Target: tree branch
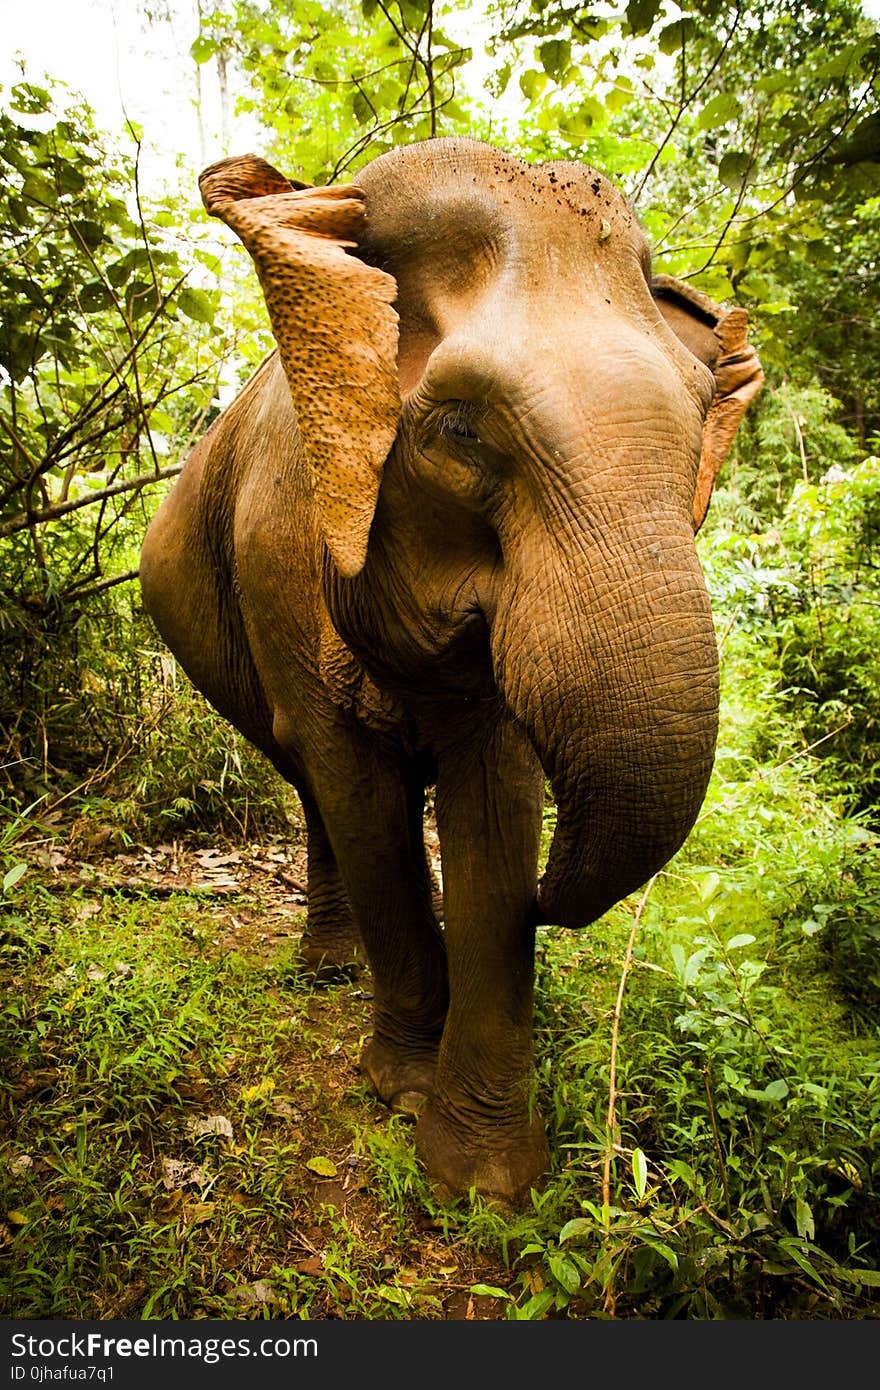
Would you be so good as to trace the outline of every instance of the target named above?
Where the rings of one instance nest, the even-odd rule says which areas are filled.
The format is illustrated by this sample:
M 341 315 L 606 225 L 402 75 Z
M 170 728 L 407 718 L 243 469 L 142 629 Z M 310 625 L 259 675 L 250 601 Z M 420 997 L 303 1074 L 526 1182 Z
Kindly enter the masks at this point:
M 73 599 L 80 600 L 124 583 L 133 581 L 139 578 L 139 569 L 133 569 L 121 574 L 103 578 L 92 583 L 85 584 L 78 588 L 74 588 L 67 592 L 63 596 L 66 602 Z
M 180 474 L 184 465 L 178 464 L 132 479 L 119 481 L 107 487 L 73 500 L 57 503 L 41 509 L 23 512 L 0 523 L 0 538 L 5 538 L 40 523 L 56 519 L 71 512 L 104 500 L 115 495 L 141 489 L 157 481 L 174 477 Z
M 673 116 L 672 121 L 631 199 L 633 206 L 637 202 L 653 172 L 662 153 L 678 126 L 686 110 L 691 106 L 717 69 L 732 40 L 741 19 L 741 11 L 739 2 L 732 24 L 713 62 L 699 83 L 688 96 L 686 91 L 685 46 L 684 29 L 682 33 L 681 66 L 681 91 L 677 113 Z

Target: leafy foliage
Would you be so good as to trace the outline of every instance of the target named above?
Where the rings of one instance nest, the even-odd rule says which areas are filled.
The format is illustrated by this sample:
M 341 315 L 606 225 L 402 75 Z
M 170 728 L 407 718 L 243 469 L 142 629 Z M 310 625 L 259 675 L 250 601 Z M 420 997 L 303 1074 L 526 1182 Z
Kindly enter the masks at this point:
M 387 4 L 382 0 L 336 0 L 332 5 L 284 0 L 268 9 L 252 0 L 233 0 L 230 5 L 203 6 L 201 31 L 191 51 L 198 64 L 212 60 L 236 73 L 243 87 L 237 103 L 240 111 L 256 113 L 269 136 L 268 154 L 283 166 L 316 183 L 331 182 L 398 143 L 467 129 L 467 115 L 456 90 L 456 75 L 473 53 L 446 33 L 442 18 L 457 7 L 434 5 L 431 0 L 405 0 Z
M 845 795 L 854 809 L 876 812 L 880 779 L 880 700 L 876 656 L 880 630 L 880 607 L 877 596 L 880 465 L 871 457 L 853 465 L 854 443 L 829 417 L 820 392 L 786 392 L 783 411 L 766 410 L 759 422 L 757 464 L 741 463 L 732 483 L 718 499 L 714 536 L 704 558 L 722 622 L 748 632 L 756 663 L 779 693 L 785 709 L 796 717 L 799 739 L 820 749 L 824 785 Z M 787 495 L 788 501 L 771 511 L 771 498 Z M 807 475 L 793 482 L 799 468 Z M 751 529 L 740 529 L 744 518 Z
M 0 430 L 6 445 L 0 457 L 3 602 L 0 608 L 0 724 L 7 732 L 6 758 L 47 763 L 46 746 L 67 733 L 82 737 L 82 702 L 93 702 L 101 683 L 137 683 L 127 630 L 128 609 L 109 589 L 135 574 L 146 491 L 179 470 L 181 448 L 205 425 L 218 364 L 208 356 L 200 360 L 197 322 L 205 330 L 212 320 L 218 293 L 190 286 L 178 252 L 170 237 L 147 227 L 138 189 L 137 158 L 111 148 L 97 133 L 87 109 L 71 105 L 57 111 L 49 90 L 24 82 L 12 91 L 9 110 L 0 112 L 0 220 L 7 231 L 0 310 Z M 117 719 L 105 731 L 114 749 L 126 738 Z M 103 596 L 100 615 L 90 600 Z M 72 756 L 62 749 L 56 766 Z M 101 745 L 101 717 L 94 724 Z

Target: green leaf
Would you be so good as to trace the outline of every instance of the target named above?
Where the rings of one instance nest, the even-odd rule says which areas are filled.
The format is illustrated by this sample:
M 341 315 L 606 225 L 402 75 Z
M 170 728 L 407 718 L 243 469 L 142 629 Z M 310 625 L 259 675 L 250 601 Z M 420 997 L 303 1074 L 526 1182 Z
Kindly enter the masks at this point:
M 481 1295 L 495 1297 L 509 1300 L 511 1296 L 507 1290 L 485 1284 L 479 1283 L 471 1286 L 468 1292 L 473 1295 Z
M 685 986 L 690 985 L 696 977 L 704 960 L 710 955 L 710 947 L 701 947 L 691 954 L 687 961 L 684 972 L 683 981 Z
M 644 1244 L 657 1253 L 667 1262 L 673 1271 L 677 1271 L 678 1267 L 678 1258 L 674 1250 L 665 1243 L 653 1238 L 644 1238 Z
M 693 1190 L 696 1183 L 696 1177 L 693 1169 L 688 1163 L 683 1160 L 676 1159 L 671 1161 L 666 1165 L 668 1175 L 674 1179 L 678 1179 L 684 1182 L 689 1189 Z
M 737 97 L 729 93 L 720 93 L 707 102 L 700 113 L 696 124 L 699 129 L 707 130 L 714 129 L 734 120 L 740 115 L 742 108 L 741 103 Z
M 529 69 L 519 76 L 519 86 L 524 96 L 530 101 L 534 101 L 543 91 L 547 84 L 547 76 L 542 72 L 535 69 Z
M 81 170 L 68 161 L 58 161 L 56 173 L 57 181 L 61 192 L 74 193 L 81 192 L 85 185 L 85 178 Z
M 744 238 L 729 245 L 726 252 L 726 260 L 733 269 L 738 271 L 744 269 L 750 258 L 752 247 L 751 242 Z
M 316 1156 L 307 1161 L 306 1168 L 310 1171 L 320 1176 L 330 1178 L 337 1176 L 338 1169 L 336 1164 L 331 1160 L 324 1156 Z
M 560 1243 L 564 1242 L 575 1236 L 584 1235 L 588 1235 L 595 1229 L 595 1223 L 585 1218 L 574 1218 L 565 1223 L 559 1233 L 558 1239 Z
M 126 289 L 126 310 L 135 319 L 139 319 L 156 307 L 156 290 L 154 284 L 141 280 L 136 280 L 128 285 Z
M 182 313 L 195 322 L 206 324 L 212 323 L 215 315 L 215 303 L 211 294 L 205 291 L 186 287 L 178 294 L 176 303 Z
M 156 430 L 167 434 L 171 434 L 175 428 L 175 424 L 174 420 L 168 412 L 157 408 L 151 411 L 149 418 L 149 426 L 151 430 Z
M 733 288 L 728 275 L 722 267 L 716 265 L 695 279 L 695 286 L 721 304 L 732 295 Z
M 779 1078 L 768 1085 L 761 1094 L 766 1099 L 772 1101 L 777 1101 L 785 1099 L 789 1093 L 789 1087 L 785 1079 Z
M 28 866 L 25 862 L 20 862 L 16 864 L 5 873 L 2 883 L 2 890 L 5 895 L 21 878 L 27 870 Z
M 99 312 L 112 307 L 114 302 L 112 294 L 102 282 L 96 281 L 85 285 L 80 291 L 78 297 L 80 305 L 85 313 Z
M 603 106 L 593 98 L 587 97 L 575 106 L 567 104 L 555 106 L 553 110 L 557 117 L 560 132 L 570 138 L 579 139 L 586 138 L 595 128 L 604 125 L 606 118 L 606 112 Z
M 219 46 L 216 41 L 204 35 L 199 35 L 190 48 L 190 55 L 198 65 L 202 65 L 218 52 Z
M 571 44 L 570 40 L 552 39 L 539 45 L 537 52 L 545 73 L 557 81 L 563 76 L 571 61 Z
M 691 18 L 683 18 L 666 26 L 660 33 L 658 42 L 661 52 L 667 55 L 679 53 L 695 32 L 695 24 Z
M 779 1242 L 780 1248 L 784 1250 L 806 1274 L 823 1289 L 827 1288 L 825 1281 L 793 1239 L 789 1240 L 784 1239 Z
M 738 949 L 753 944 L 756 940 L 755 936 L 748 934 L 739 934 L 731 938 L 727 943 L 726 948 L 728 951 Z
M 723 156 L 719 168 L 719 179 L 725 186 L 737 191 L 746 179 L 752 167 L 751 157 L 747 153 L 739 151 L 731 151 Z
M 716 894 L 721 886 L 722 881 L 721 876 L 714 872 L 710 872 L 702 877 L 699 883 L 698 889 L 701 901 L 705 903 L 709 902 Z
M 356 90 L 353 95 L 351 101 L 353 113 L 359 124 L 364 125 L 370 124 L 374 119 L 374 114 L 373 109 L 362 91 Z
M 619 76 L 605 98 L 605 105 L 611 112 L 617 112 L 623 109 L 632 99 L 634 95 L 634 88 L 631 80 L 625 76 Z
M 506 63 L 497 69 L 494 75 L 493 92 L 494 96 L 501 96 L 505 92 L 512 74 L 512 64 Z
M 566 1256 L 559 1254 L 550 1254 L 548 1258 L 548 1266 L 555 1280 L 568 1294 L 573 1295 L 579 1293 L 581 1286 L 581 1278 L 579 1270 Z
M 408 1295 L 403 1289 L 383 1284 L 376 1289 L 377 1296 L 396 1305 L 407 1307 L 410 1300 Z
M 640 1148 L 634 1150 L 632 1156 L 632 1169 L 636 1193 L 640 1201 L 644 1198 L 647 1185 L 647 1161 L 644 1153 Z
M 759 78 L 754 84 L 756 91 L 773 95 L 780 92 L 792 89 L 794 85 L 794 80 L 791 74 L 784 72 L 774 72 Z
M 799 1197 L 796 1200 L 796 1224 L 798 1236 L 811 1240 L 815 1238 L 815 1223 L 811 1207 L 803 1198 Z
M 652 27 L 662 7 L 662 0 L 629 0 L 626 9 L 627 22 L 633 35 L 647 34 Z
M 49 110 L 51 106 L 51 95 L 46 89 L 27 83 L 21 83 L 12 88 L 12 98 L 10 105 L 12 109 L 29 114 L 37 114 Z
M 22 189 L 22 198 L 37 203 L 43 206 L 54 207 L 57 202 L 57 191 L 53 184 L 39 174 L 33 174 L 26 179 Z
M 422 26 L 428 12 L 430 0 L 399 0 L 400 11 L 407 27 L 417 32 Z
M 104 229 L 95 221 L 83 219 L 73 222 L 72 227 L 78 238 L 91 250 L 95 249 L 104 239 Z
M 548 1311 L 555 1301 L 555 1294 L 552 1289 L 546 1288 L 531 1297 L 519 1312 L 518 1317 L 523 1320 L 539 1320 Z

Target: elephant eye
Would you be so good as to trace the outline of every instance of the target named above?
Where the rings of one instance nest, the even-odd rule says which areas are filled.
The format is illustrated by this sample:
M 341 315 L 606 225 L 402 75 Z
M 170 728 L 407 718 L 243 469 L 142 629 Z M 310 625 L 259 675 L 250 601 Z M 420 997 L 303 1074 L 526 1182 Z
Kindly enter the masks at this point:
M 477 429 L 478 417 L 480 413 L 476 406 L 467 402 L 451 403 L 443 415 L 440 424 L 440 435 L 456 443 L 479 440 Z

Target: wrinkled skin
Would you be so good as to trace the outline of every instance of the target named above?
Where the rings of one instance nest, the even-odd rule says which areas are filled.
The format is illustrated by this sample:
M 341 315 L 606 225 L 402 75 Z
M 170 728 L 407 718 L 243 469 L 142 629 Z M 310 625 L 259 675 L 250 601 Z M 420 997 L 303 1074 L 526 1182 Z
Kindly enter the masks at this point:
M 761 375 L 740 310 L 725 312 L 673 280 L 652 280 L 644 235 L 619 193 L 594 170 L 570 163 L 531 167 L 472 141 L 434 141 L 388 153 L 361 172 L 357 188 L 301 189 L 252 156 L 214 166 L 200 180 L 207 208 L 234 228 L 254 257 L 279 347 L 198 446 L 146 536 L 141 571 L 145 605 L 196 686 L 300 791 L 310 840 L 306 957 L 319 973 L 346 967 L 363 945 L 374 979 L 375 1018 L 361 1063 L 380 1098 L 417 1115 L 416 1148 L 438 1190 L 519 1201 L 549 1165 L 543 1126 L 531 1104 L 534 930 L 540 922 L 582 928 L 641 885 L 677 851 L 695 820 L 710 775 L 716 734 L 717 666 L 714 632 L 694 539 L 719 464 Z M 434 781 L 445 893 L 441 932 L 423 845 L 423 796 Z M 541 884 L 537 861 L 546 775 L 558 804 L 558 827 Z

